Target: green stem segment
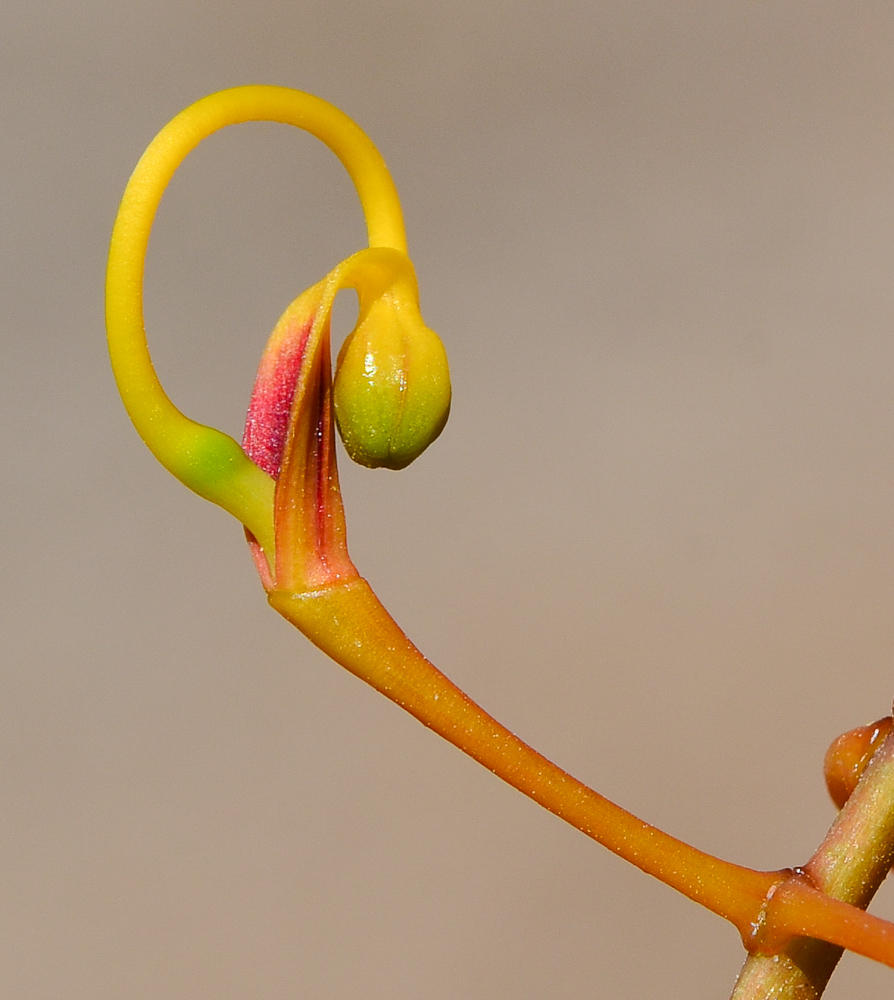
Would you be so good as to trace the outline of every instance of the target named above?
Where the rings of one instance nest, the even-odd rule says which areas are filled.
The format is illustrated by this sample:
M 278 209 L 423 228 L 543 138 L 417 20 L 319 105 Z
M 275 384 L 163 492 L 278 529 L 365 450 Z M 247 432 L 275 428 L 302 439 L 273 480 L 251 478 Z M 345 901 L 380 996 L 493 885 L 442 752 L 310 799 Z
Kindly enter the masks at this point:
M 821 995 L 841 955 L 841 945 L 891 964 L 890 956 L 894 943 L 894 929 L 889 923 L 862 913 L 886 877 L 894 861 L 894 729 L 879 746 L 857 786 L 799 879 L 787 883 L 768 904 L 767 924 L 786 924 L 789 933 L 800 935 L 779 953 L 769 956 L 754 954 L 746 960 L 731 1000 L 817 1000 Z M 803 904 L 811 893 L 821 901 L 815 909 Z

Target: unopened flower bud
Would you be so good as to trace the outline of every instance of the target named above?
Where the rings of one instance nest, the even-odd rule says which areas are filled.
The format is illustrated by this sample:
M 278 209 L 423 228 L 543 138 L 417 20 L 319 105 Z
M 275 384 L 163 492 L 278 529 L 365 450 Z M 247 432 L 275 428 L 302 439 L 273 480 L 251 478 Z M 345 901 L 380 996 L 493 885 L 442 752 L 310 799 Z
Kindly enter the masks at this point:
M 365 310 L 362 293 L 360 316 L 356 327 L 346 340 L 338 356 L 334 387 L 334 402 L 339 431 L 350 457 L 363 466 L 400 469 L 412 462 L 441 432 L 448 417 L 451 395 L 449 371 L 446 353 L 438 336 L 423 323 L 415 297 L 401 295 L 398 286 L 374 298 Z
M 885 717 L 870 725 L 859 727 L 840 736 L 830 745 L 825 758 L 824 770 L 827 787 L 831 797 L 840 810 L 854 790 L 870 759 L 891 728 L 893 718 Z

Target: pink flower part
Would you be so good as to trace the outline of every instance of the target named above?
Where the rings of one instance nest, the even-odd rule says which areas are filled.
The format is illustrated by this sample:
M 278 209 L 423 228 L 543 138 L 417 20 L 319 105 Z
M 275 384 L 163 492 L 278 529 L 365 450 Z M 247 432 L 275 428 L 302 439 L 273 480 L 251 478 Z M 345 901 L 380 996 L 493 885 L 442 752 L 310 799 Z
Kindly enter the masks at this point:
M 313 313 L 304 315 L 296 322 L 286 323 L 275 331 L 267 345 L 258 371 L 249 406 L 242 443 L 243 450 L 253 462 L 275 479 L 279 477 L 290 421 L 290 416 L 298 379 L 315 318 Z

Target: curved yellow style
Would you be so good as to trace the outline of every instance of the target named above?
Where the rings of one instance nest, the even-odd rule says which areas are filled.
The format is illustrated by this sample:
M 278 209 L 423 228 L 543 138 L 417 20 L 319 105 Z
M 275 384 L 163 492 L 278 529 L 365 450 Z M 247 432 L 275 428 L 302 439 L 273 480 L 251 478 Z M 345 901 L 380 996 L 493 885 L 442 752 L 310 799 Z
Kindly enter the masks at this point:
M 273 121 L 300 127 L 325 142 L 341 160 L 355 184 L 366 219 L 370 246 L 391 248 L 406 253 L 406 239 L 398 195 L 383 159 L 365 133 L 348 117 L 325 101 L 304 92 L 274 86 L 248 86 L 222 91 L 200 100 L 175 117 L 155 138 L 140 160 L 126 188 L 112 234 L 106 282 L 106 317 L 110 355 L 119 390 L 135 427 L 156 458 L 190 489 L 224 508 L 244 524 L 267 553 L 273 553 L 273 479 L 247 458 L 239 444 L 230 436 L 189 419 L 171 402 L 158 381 L 147 346 L 143 317 L 142 292 L 145 256 L 152 224 L 163 192 L 180 163 L 203 139 L 225 126 L 251 121 Z

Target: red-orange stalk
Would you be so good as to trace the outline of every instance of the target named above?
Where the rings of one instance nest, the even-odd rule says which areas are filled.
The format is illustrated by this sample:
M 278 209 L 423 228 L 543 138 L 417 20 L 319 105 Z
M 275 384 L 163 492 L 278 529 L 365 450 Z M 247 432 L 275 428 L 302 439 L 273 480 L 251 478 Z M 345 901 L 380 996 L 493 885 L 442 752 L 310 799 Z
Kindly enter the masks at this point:
M 812 933 L 894 966 L 894 926 L 855 909 L 835 902 L 787 872 L 759 872 L 718 859 L 683 842 L 641 820 L 565 772 L 502 726 L 430 663 L 406 637 L 363 579 L 356 580 L 315 591 L 295 594 L 274 589 L 268 596 L 270 604 L 327 654 L 502 779 L 613 852 L 735 924 L 748 949 L 777 950 L 785 946 L 793 934 Z

